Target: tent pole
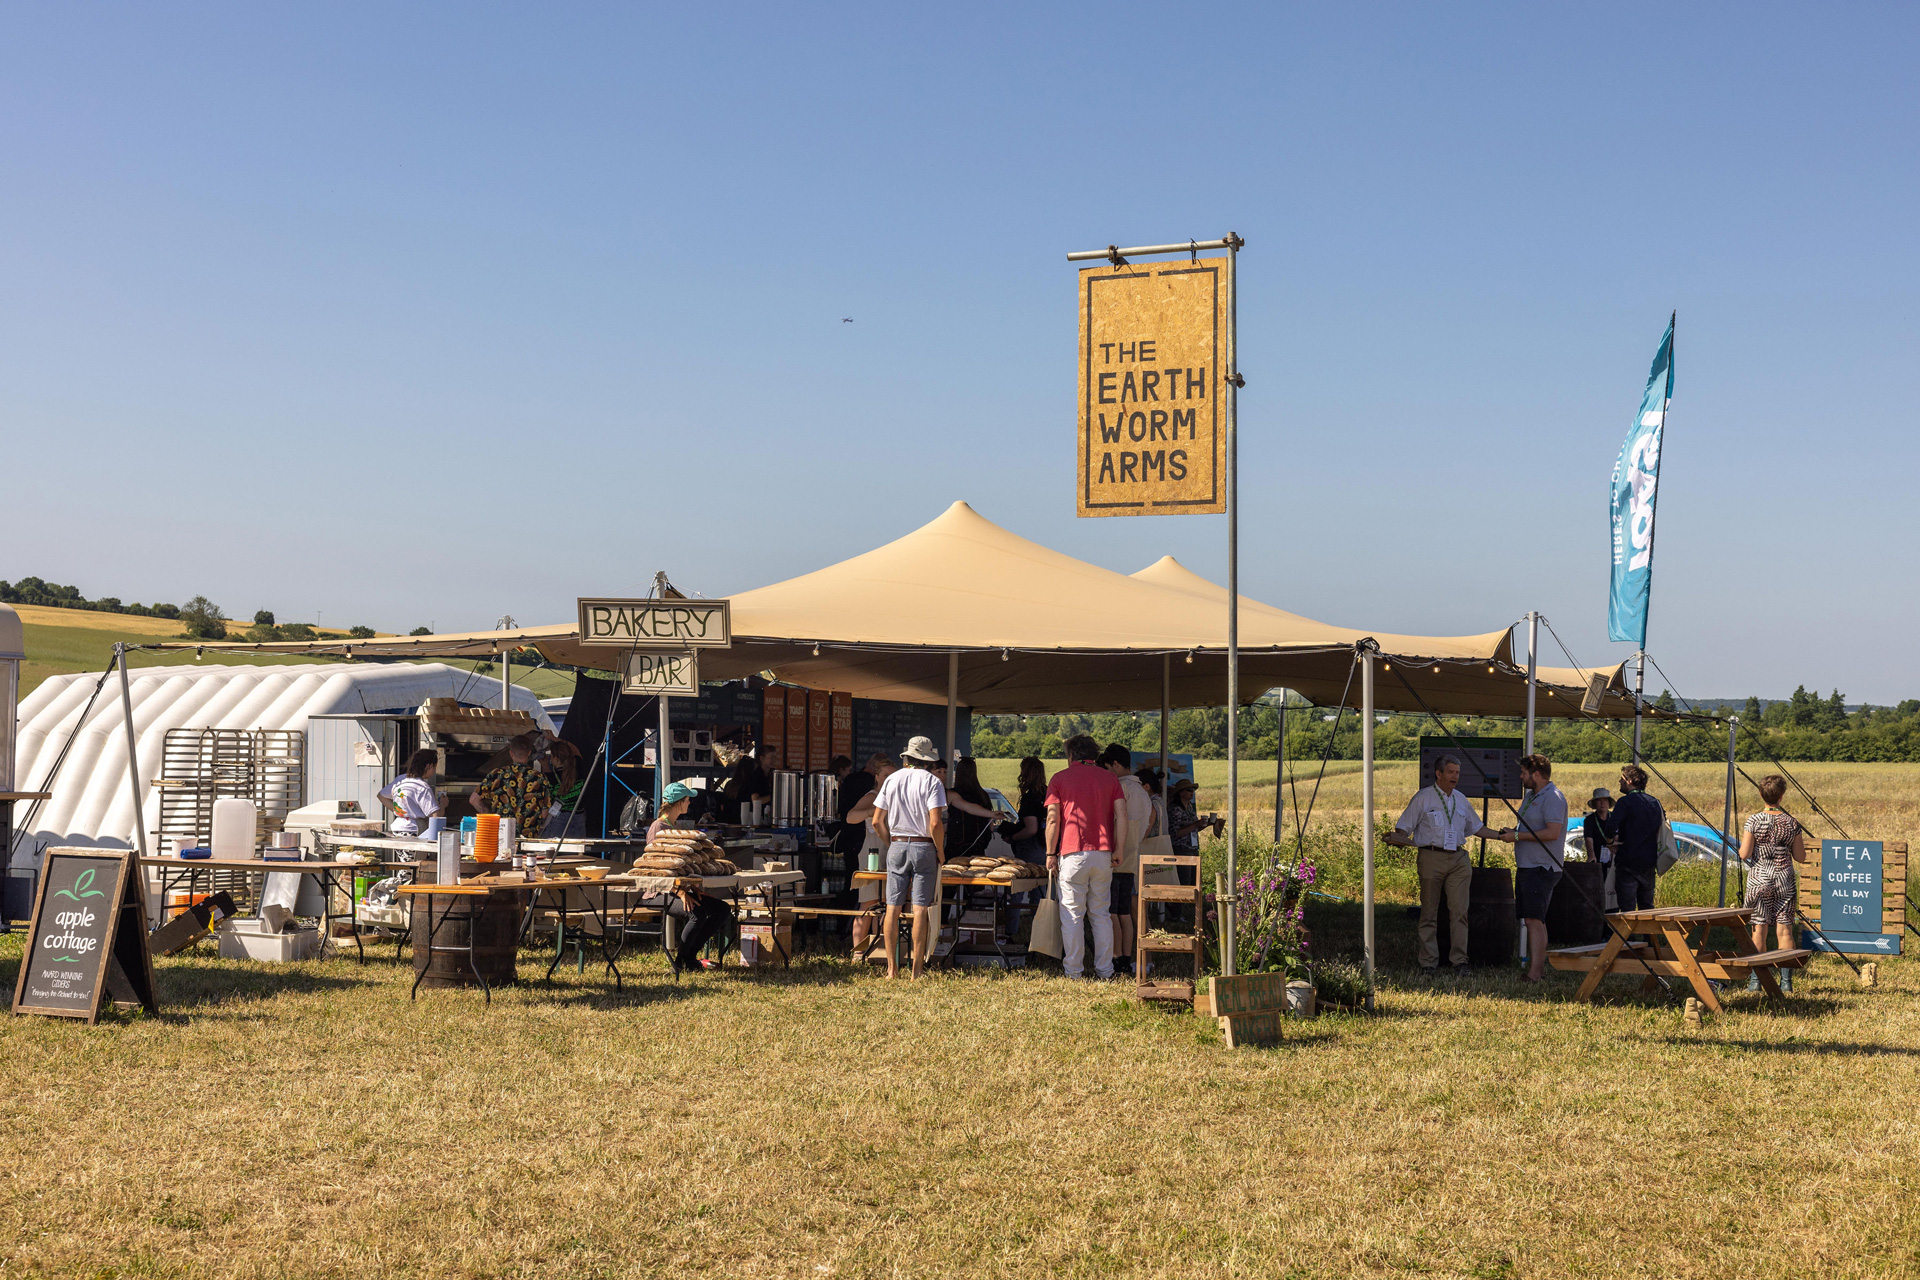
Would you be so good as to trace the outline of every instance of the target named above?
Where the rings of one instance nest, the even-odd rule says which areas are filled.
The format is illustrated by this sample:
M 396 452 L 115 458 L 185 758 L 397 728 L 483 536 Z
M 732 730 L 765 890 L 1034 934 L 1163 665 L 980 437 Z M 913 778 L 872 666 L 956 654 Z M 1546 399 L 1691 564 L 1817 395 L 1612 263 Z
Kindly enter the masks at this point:
M 1239 831 L 1238 808 L 1239 721 L 1238 620 L 1237 390 L 1240 379 L 1237 367 L 1237 262 L 1238 236 L 1226 236 L 1228 251 L 1226 262 L 1228 319 L 1226 349 L 1226 471 L 1225 510 L 1227 521 L 1227 694 L 1228 818 L 1226 864 L 1228 901 L 1221 904 L 1222 939 L 1221 966 L 1223 975 L 1232 976 L 1236 973 L 1237 899 L 1239 881 L 1237 865 Z
M 502 649 L 500 654 L 501 662 L 501 710 L 511 710 L 510 694 L 511 683 L 511 660 L 509 650 Z
M 1274 814 L 1274 831 L 1273 838 L 1276 849 L 1282 839 L 1283 797 L 1285 762 L 1287 689 L 1281 688 L 1278 714 L 1278 742 L 1276 752 L 1276 784 Z
M 1375 736 L 1375 680 L 1373 651 L 1362 653 L 1362 748 L 1363 762 L 1362 785 L 1363 827 L 1363 936 L 1367 975 L 1371 983 L 1375 969 L 1375 934 L 1374 903 L 1375 881 L 1374 760 Z
M 948 656 L 948 671 L 945 740 L 945 758 L 948 763 L 950 780 L 954 775 L 957 727 L 957 707 L 960 661 L 960 651 L 951 649 Z
M 1632 740 L 1632 763 L 1639 764 L 1642 759 L 1641 745 L 1642 741 L 1642 711 L 1646 657 L 1644 649 L 1636 653 L 1636 672 L 1634 696 L 1635 711 Z
M 656 767 L 654 781 L 654 816 L 658 818 L 664 806 L 664 793 L 669 781 L 671 753 L 670 740 L 670 699 L 663 694 L 657 697 L 658 722 L 657 733 Z
M 1718 901 L 1717 906 L 1726 906 L 1727 884 L 1730 852 L 1728 845 L 1732 838 L 1737 739 L 1739 720 L 1737 716 L 1730 716 L 1729 735 L 1722 832 L 1722 849 Z
M 1527 616 L 1528 626 L 1528 648 L 1525 742 L 1525 755 L 1534 754 L 1535 741 L 1538 637 L 1539 613 L 1531 610 Z
M 1162 787 L 1163 801 L 1171 798 L 1171 767 L 1168 759 L 1171 688 L 1171 654 L 1163 654 L 1162 693 L 1160 715 L 1160 766 L 1162 774 Z
M 143 799 L 137 765 L 137 739 L 133 722 L 127 659 L 127 644 L 115 642 L 114 651 L 119 671 L 128 750 L 128 777 L 135 815 L 137 848 L 142 859 L 150 856 L 144 824 Z

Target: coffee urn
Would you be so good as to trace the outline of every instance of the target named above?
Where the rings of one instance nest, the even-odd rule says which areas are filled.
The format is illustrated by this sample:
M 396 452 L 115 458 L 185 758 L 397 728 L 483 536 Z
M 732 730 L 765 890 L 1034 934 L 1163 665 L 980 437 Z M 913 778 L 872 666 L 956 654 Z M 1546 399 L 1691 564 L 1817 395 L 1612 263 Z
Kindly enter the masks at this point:
M 805 775 L 796 771 L 779 770 L 772 773 L 772 825 L 777 827 L 805 825 L 806 817 Z

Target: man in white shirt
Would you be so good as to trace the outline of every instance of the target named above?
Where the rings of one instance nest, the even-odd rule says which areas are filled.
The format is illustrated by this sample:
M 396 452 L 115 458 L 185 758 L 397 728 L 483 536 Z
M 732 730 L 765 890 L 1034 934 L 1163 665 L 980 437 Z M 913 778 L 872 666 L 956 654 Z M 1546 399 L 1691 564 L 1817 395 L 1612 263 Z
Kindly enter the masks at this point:
M 1444 888 L 1449 907 L 1451 964 L 1461 977 L 1470 973 L 1467 945 L 1472 865 L 1465 846 L 1471 837 L 1501 838 L 1500 833 L 1482 824 L 1469 799 L 1457 792 L 1461 762 L 1450 754 L 1437 761 L 1434 785 L 1417 791 L 1385 841 L 1395 846 L 1416 848 L 1420 887 L 1419 964 L 1426 973 L 1435 973 L 1439 964 L 1437 930 L 1439 896 Z
M 912 904 L 912 978 L 920 978 L 932 943 L 933 909 L 939 893 L 939 870 L 945 835 L 946 789 L 929 767 L 939 757 L 929 738 L 916 735 L 902 754 L 903 767 L 889 776 L 881 784 L 873 805 L 872 828 L 886 846 L 887 902 L 884 926 L 888 979 L 897 978 L 897 944 L 901 910 Z

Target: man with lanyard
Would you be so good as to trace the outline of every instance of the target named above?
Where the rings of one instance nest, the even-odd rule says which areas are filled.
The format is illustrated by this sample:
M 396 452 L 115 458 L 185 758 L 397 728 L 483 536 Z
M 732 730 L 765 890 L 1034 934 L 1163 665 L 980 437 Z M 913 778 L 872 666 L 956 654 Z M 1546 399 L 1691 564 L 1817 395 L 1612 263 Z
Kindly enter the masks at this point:
M 1544 981 L 1547 945 L 1546 912 L 1563 871 L 1562 847 L 1567 830 L 1567 799 L 1550 780 L 1552 763 L 1541 754 L 1524 756 L 1520 762 L 1521 780 L 1525 792 L 1514 829 L 1502 832 L 1500 837 L 1515 844 L 1517 912 L 1526 930 L 1529 966 L 1523 980 L 1536 983 Z
M 1428 974 L 1436 973 L 1439 961 L 1437 931 L 1439 897 L 1444 888 L 1450 912 L 1451 961 L 1458 976 L 1470 974 L 1467 945 L 1472 866 L 1465 846 L 1468 839 L 1479 837 L 1499 838 L 1497 832 L 1481 823 L 1468 799 L 1457 792 L 1462 763 L 1451 754 L 1438 759 L 1433 785 L 1417 791 L 1385 841 L 1395 846 L 1416 848 L 1421 901 L 1419 924 L 1419 965 Z
M 1648 775 L 1639 765 L 1629 764 L 1622 768 L 1620 776 L 1623 794 L 1603 823 L 1603 831 L 1608 840 L 1617 840 L 1614 857 L 1616 910 L 1623 912 L 1654 908 L 1656 882 L 1659 835 L 1667 820 L 1660 801 L 1647 793 Z

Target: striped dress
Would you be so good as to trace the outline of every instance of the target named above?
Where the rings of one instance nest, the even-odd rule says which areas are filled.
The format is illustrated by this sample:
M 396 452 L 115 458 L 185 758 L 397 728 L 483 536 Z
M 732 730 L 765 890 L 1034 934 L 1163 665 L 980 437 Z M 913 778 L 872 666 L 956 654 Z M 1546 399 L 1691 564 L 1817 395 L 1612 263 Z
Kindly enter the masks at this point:
M 1796 873 L 1792 850 L 1794 839 L 1800 828 L 1796 819 L 1780 810 L 1769 809 L 1750 816 L 1744 829 L 1753 836 L 1753 853 L 1744 905 L 1754 911 L 1752 922 L 1757 925 L 1775 924 L 1791 927 L 1797 896 Z

